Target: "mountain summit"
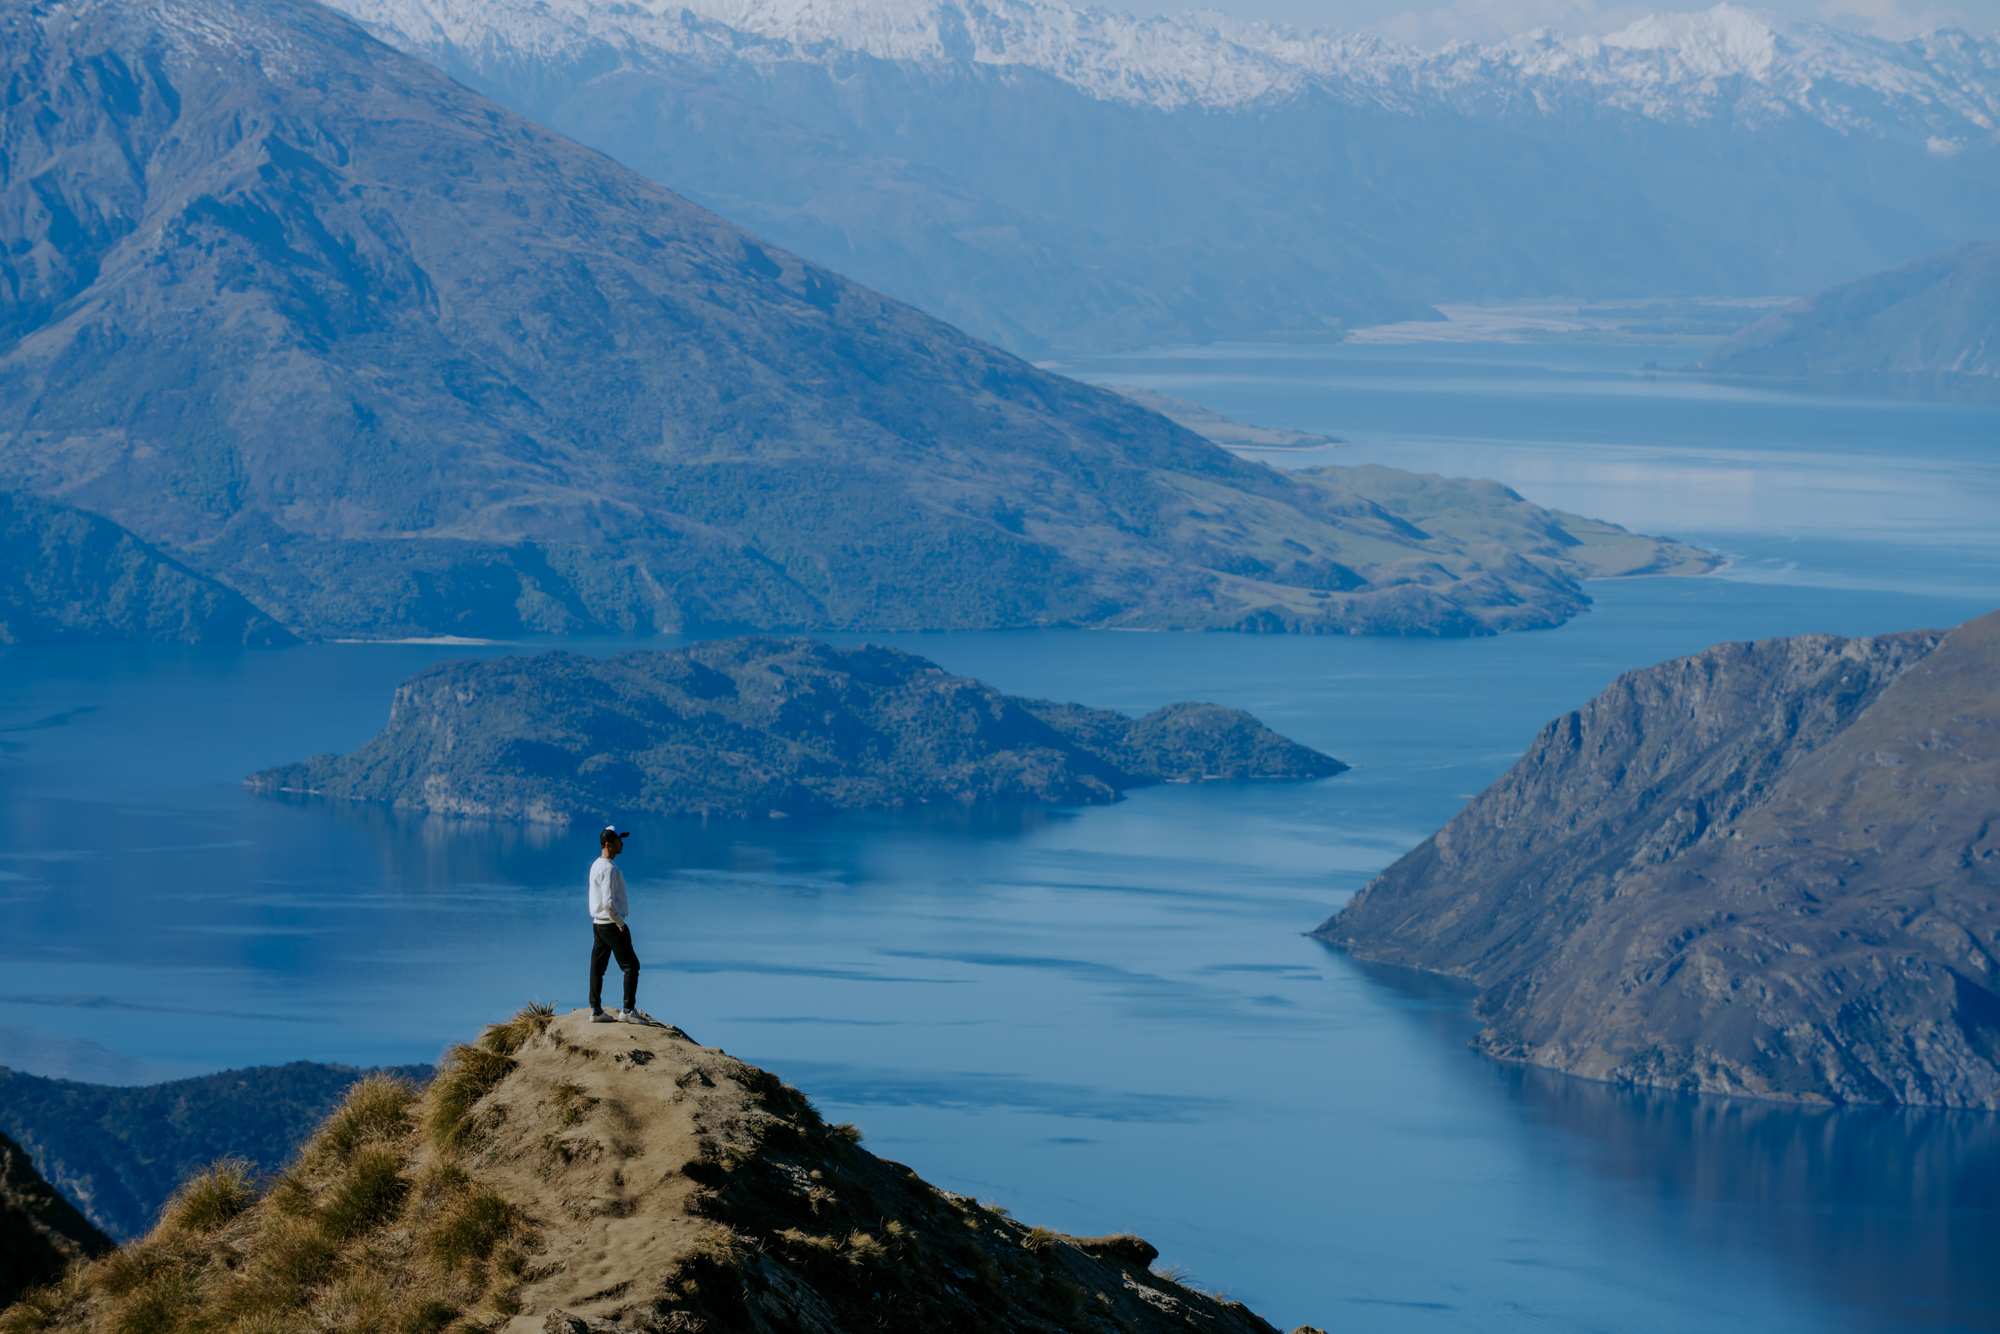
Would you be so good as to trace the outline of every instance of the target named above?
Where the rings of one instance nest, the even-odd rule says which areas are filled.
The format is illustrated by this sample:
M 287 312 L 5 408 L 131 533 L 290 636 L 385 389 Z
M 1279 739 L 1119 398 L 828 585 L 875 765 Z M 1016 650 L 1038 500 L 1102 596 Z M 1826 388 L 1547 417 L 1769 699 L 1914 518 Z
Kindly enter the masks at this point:
M 959 1328 L 1026 1334 L 1087 1330 L 1139 1334 L 1276 1334 L 1243 1304 L 1193 1290 L 1148 1268 L 1158 1252 L 1134 1235 L 1080 1238 L 1025 1225 L 861 1149 L 855 1126 L 827 1124 L 798 1090 L 667 1025 L 592 1025 L 587 1014 L 532 1009 L 452 1050 L 427 1091 L 384 1077 L 363 1081 L 260 1197 L 239 1167 L 225 1164 L 188 1182 L 149 1236 L 32 1296 L 8 1317 L 13 1334 L 241 1334 L 305 1324 L 333 1330 L 529 1334 L 825 1334 L 857 1329 L 928 1334 Z

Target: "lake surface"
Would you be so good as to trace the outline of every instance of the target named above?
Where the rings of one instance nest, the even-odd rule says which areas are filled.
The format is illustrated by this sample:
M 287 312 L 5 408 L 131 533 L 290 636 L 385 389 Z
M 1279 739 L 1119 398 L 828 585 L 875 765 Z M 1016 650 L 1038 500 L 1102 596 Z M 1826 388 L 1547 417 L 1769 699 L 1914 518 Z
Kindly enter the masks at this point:
M 2000 1117 L 1960 1113 L 1821 1109 L 1627 1092 L 1485 1061 L 1469 1052 L 1465 992 L 1439 979 L 1361 965 L 1301 935 L 1511 764 L 1543 721 L 1585 701 L 1621 671 L 1732 639 L 1954 624 L 2000 603 L 2000 412 L 1984 408 L 1814 400 L 1717 388 L 1636 369 L 1693 355 L 1641 347 L 1460 346 L 1170 350 L 1071 367 L 1084 378 L 1157 387 L 1261 424 L 1331 432 L 1353 443 L 1294 463 L 1367 461 L 1501 478 L 1534 500 L 1713 545 L 1734 558 L 1722 577 L 1591 584 L 1596 608 L 1560 629 L 1470 642 L 1044 632 L 878 637 L 1010 690 L 1138 711 L 1188 697 L 1233 704 L 1357 767 L 1323 783 L 1165 787 L 1102 809 L 639 826 L 627 857 L 646 1008 L 803 1086 L 832 1118 L 859 1121 L 873 1149 L 1034 1221 L 1082 1234 L 1128 1229 L 1278 1324 L 1374 1331 L 1795 1331 L 2000 1329 Z M 581 899 L 592 831 L 505 829 L 359 807 L 251 798 L 238 784 L 251 769 L 362 743 L 378 729 L 397 681 L 456 650 L 425 646 L 319 645 L 259 653 L 147 649 L 0 651 L 0 1065 L 118 1083 L 298 1058 L 374 1063 L 422 1060 L 531 998 L 581 1004 L 587 946 Z

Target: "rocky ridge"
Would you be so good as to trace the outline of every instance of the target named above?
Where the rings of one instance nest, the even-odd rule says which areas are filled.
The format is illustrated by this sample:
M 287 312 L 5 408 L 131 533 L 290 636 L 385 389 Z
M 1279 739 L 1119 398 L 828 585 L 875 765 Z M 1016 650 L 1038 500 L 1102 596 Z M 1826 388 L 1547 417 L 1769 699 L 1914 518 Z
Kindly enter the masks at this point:
M 753 817 L 950 803 L 1103 803 L 1134 786 L 1222 778 L 1316 778 L 1344 771 L 1341 762 L 1278 736 L 1241 711 L 1195 702 L 1171 705 L 1136 720 L 1110 710 L 1011 697 L 900 650 L 752 637 L 704 642 L 673 652 L 639 651 L 596 660 L 566 653 L 437 664 L 399 686 L 384 733 L 351 755 L 325 755 L 251 776 L 253 790 L 388 802 L 399 807 L 490 819 L 559 822 L 647 815 Z
M 1082 1238 L 1023 1224 L 862 1150 L 855 1127 L 826 1124 L 801 1092 L 666 1025 L 591 1025 L 585 1012 L 561 1016 L 534 1007 L 451 1052 L 427 1091 L 384 1078 L 358 1084 L 292 1166 L 261 1192 L 227 1165 L 189 1181 L 152 1234 L 20 1303 L 3 1317 L 8 1334 L 128 1331 L 141 1311 L 155 1334 L 210 1330 L 241 1334 L 312 1313 L 339 1334 L 380 1327 L 504 1334 L 824 1334 L 860 1328 L 928 1334 L 958 1326 L 1015 1332 L 1275 1334 L 1243 1305 L 1194 1291 L 1148 1269 L 1156 1251 L 1134 1235 Z
M 1375 879 L 1314 933 L 1366 958 L 1454 974 L 1481 986 L 1479 1047 L 1490 1054 L 1620 1083 L 1813 1102 L 1862 1102 L 2000 1109 L 2000 612 L 1944 632 L 1918 632 L 1852 640 L 1825 635 L 1730 645 L 1626 675 L 1586 707 L 1549 723 L 1514 767 L 1425 842 Z

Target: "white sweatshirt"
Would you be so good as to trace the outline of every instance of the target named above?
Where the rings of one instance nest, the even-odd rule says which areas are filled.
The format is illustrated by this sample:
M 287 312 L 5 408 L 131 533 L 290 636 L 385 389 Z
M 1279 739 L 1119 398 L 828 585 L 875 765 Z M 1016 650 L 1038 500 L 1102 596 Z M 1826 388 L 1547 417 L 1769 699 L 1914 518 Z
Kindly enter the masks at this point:
M 612 859 L 601 856 L 593 864 L 589 873 L 589 903 L 591 918 L 595 924 L 622 924 L 628 910 L 626 887 L 621 873 Z

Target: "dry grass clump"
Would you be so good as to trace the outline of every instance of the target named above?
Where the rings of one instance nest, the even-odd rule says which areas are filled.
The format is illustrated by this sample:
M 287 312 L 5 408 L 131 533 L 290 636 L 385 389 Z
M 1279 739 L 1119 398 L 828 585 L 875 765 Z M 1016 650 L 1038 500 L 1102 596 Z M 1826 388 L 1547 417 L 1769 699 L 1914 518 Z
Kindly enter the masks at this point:
M 163 1209 L 162 1226 L 200 1233 L 211 1232 L 238 1216 L 255 1202 L 256 1194 L 249 1164 L 242 1159 L 224 1159 L 185 1181 Z
M 443 1149 L 463 1145 L 472 1133 L 470 1114 L 472 1107 L 515 1068 L 513 1057 L 530 1039 L 546 1031 L 553 1016 L 553 1006 L 537 1003 L 527 1006 L 508 1021 L 485 1029 L 476 1045 L 456 1044 L 445 1053 L 428 1092 L 426 1127 L 433 1142 Z
M 456 1048 L 439 1084 L 423 1095 L 407 1081 L 377 1076 L 357 1083 L 290 1167 L 260 1195 L 244 1163 L 224 1161 L 193 1177 L 175 1194 L 150 1235 L 69 1274 L 62 1283 L 30 1294 L 0 1318 L 0 1334 L 479 1334 L 519 1309 L 515 1292 L 532 1237 L 524 1220 L 503 1198 L 472 1180 L 458 1161 L 459 1146 L 471 1138 L 470 1109 L 513 1065 L 512 1054 L 548 1023 L 547 1007 L 532 1007 L 482 1035 L 480 1046 Z

